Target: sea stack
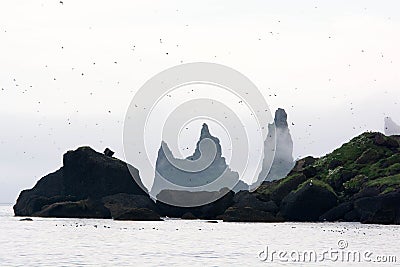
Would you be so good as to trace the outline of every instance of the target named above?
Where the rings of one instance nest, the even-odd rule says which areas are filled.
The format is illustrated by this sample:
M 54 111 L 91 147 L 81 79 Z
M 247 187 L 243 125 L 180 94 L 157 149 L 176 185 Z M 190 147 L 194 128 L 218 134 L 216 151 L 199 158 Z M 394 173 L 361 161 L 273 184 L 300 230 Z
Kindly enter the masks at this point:
M 157 195 L 162 190 L 172 189 L 165 180 L 173 184 L 189 188 L 193 188 L 192 192 L 199 191 L 195 188 L 207 185 L 215 181 L 221 176 L 230 176 L 219 180 L 224 181 L 238 181 L 239 177 L 238 173 L 231 171 L 225 159 L 222 155 L 222 150 L 219 139 L 211 134 L 207 124 L 203 124 L 200 135 L 200 137 L 196 145 L 196 148 L 193 154 L 185 159 L 179 159 L 174 157 L 166 142 L 162 142 L 160 147 L 156 164 L 156 169 L 154 182 L 151 191 L 153 196 Z M 189 166 L 191 165 L 195 167 L 202 164 L 202 160 L 208 162 L 207 167 L 198 171 L 186 171 L 178 166 Z M 203 147 L 203 155 L 200 151 L 200 146 L 201 142 Z M 220 189 L 227 186 L 221 185 Z
M 396 135 L 400 135 L 400 126 L 395 123 L 390 117 L 387 117 L 384 119 L 385 135 L 389 136 Z
M 293 157 L 293 143 L 287 121 L 287 114 L 285 110 L 280 107 L 275 113 L 274 123 L 268 125 L 268 135 L 264 143 L 264 161 L 262 170 L 259 177 L 259 180 L 264 181 L 272 181 L 281 179 L 287 176 L 287 174 L 291 171 L 295 164 Z M 276 152 L 271 166 L 271 162 L 267 160 L 271 157 L 266 156 Z M 268 171 L 268 166 L 272 167 Z M 274 137 L 276 138 L 276 142 L 274 142 Z

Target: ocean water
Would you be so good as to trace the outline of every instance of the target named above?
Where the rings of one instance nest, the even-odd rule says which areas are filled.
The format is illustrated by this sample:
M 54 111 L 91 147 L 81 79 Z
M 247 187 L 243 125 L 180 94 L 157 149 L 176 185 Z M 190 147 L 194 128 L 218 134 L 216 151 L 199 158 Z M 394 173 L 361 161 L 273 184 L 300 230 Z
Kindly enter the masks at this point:
M 400 226 L 364 225 L 352 223 L 235 223 L 177 220 L 168 219 L 161 222 L 138 222 L 86 219 L 33 218 L 33 221 L 20 221 L 21 218 L 13 217 L 12 205 L 0 205 L 0 266 L 269 266 L 291 265 L 300 266 L 335 266 L 339 264 L 345 266 L 361 266 L 380 265 L 389 266 L 400 265 Z

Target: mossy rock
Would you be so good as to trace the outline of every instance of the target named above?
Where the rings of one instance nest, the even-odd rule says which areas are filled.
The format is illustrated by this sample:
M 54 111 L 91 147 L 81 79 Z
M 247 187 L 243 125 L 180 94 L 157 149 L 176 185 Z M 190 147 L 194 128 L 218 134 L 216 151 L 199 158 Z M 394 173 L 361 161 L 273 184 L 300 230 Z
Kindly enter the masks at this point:
M 336 193 L 334 189 L 328 184 L 320 180 L 316 179 L 308 179 L 300 185 L 298 187 L 294 192 L 296 192 L 300 191 L 300 190 L 308 185 L 309 186 L 315 186 L 323 188 L 327 190 L 336 195 Z
M 396 174 L 400 174 L 400 163 L 396 163 L 392 165 L 387 169 L 387 172 L 386 172 L 388 176 L 394 175 Z
M 400 153 L 396 153 L 398 154 L 394 154 L 387 158 L 382 159 L 379 163 L 379 167 L 384 168 L 386 168 L 394 164 L 399 163 L 400 163 Z
M 357 165 L 358 164 L 365 164 L 375 162 L 379 159 L 382 155 L 375 150 L 371 148 L 367 150 L 356 160 Z
M 322 181 L 313 179 L 309 179 L 298 187 L 297 189 L 286 196 L 282 201 L 280 215 L 287 220 L 294 221 L 314 221 L 319 220 L 319 217 L 337 205 L 338 199 L 336 194 L 330 186 Z
M 345 183 L 355 177 L 356 173 L 352 170 L 342 167 L 338 167 L 338 168 L 332 171 L 330 171 L 323 181 L 324 181 L 337 191 L 343 191 L 345 190 L 344 183 Z
M 400 174 L 396 175 L 379 178 L 371 181 L 369 181 L 366 183 L 366 187 L 378 187 L 382 193 L 382 194 L 386 194 L 395 191 L 400 188 Z
M 295 174 L 287 177 L 282 180 L 281 181 L 274 189 L 271 193 L 271 199 L 276 203 L 280 203 L 284 197 L 288 195 L 291 191 L 296 190 L 299 186 L 301 184 L 305 181 L 307 180 L 306 176 L 300 173 L 301 174 Z
M 343 185 L 345 189 L 346 193 L 351 193 L 353 194 L 359 192 L 362 187 L 362 186 L 368 179 L 368 177 L 364 175 L 361 174 L 354 177 L 348 181 L 343 184 Z

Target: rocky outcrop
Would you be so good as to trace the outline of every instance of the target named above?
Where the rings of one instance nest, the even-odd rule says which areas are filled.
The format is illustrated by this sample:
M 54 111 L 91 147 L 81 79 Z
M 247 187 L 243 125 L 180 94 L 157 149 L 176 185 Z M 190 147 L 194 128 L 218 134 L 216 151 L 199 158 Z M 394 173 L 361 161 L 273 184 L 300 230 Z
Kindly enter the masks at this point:
M 68 151 L 63 158 L 63 165 L 59 170 L 40 179 L 32 189 L 22 191 L 14 207 L 14 212 L 16 216 L 41 216 L 64 217 L 79 217 L 110 218 L 110 213 L 104 212 L 100 205 L 92 203 L 101 203 L 101 198 L 111 195 L 122 193 L 139 196 L 149 199 L 147 195 L 134 180 L 128 170 L 127 164 L 124 162 L 97 152 L 88 147 L 81 147 L 74 151 Z
M 255 192 L 258 198 L 264 201 L 273 200 L 279 207 L 279 211 L 276 216 L 281 217 L 286 221 L 358 221 L 364 223 L 399 224 L 400 190 L 400 139 L 397 135 L 389 137 L 379 133 L 368 132 L 358 136 L 326 156 L 318 159 L 309 157 L 298 161 L 288 176 L 282 180 L 265 183 Z

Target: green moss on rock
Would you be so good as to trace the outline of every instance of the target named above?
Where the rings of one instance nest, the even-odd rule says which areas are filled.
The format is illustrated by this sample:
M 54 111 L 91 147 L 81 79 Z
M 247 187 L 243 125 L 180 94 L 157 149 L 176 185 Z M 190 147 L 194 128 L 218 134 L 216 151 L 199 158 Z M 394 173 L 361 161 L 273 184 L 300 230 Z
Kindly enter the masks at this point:
M 400 174 L 396 175 L 379 178 L 371 181 L 366 182 L 366 186 L 370 187 L 375 186 L 380 187 L 385 186 L 390 187 L 394 187 L 399 188 L 400 186 Z

